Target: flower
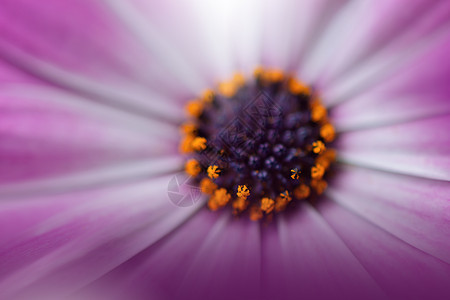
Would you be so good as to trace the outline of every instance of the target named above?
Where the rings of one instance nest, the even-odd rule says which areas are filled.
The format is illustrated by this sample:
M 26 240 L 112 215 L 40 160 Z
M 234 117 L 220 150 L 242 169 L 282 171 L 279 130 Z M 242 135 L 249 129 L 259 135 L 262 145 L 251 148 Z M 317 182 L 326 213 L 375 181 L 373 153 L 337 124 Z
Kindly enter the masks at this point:
M 0 235 L 0 299 L 61 299 L 69 294 L 78 297 L 142 299 L 369 299 L 447 299 L 450 293 L 450 216 L 449 212 L 450 178 L 450 90 L 449 35 L 450 7 L 448 1 L 345 1 L 323 0 L 295 1 L 209 1 L 197 0 L 169 1 L 72 0 L 64 1 L 0 0 L 0 24 Z M 257 222 L 207 208 L 205 197 L 181 207 L 173 205 L 166 186 L 184 169 L 186 160 L 179 152 L 179 125 L 185 120 L 184 107 L 187 101 L 231 76 L 236 70 L 249 75 L 258 65 L 288 71 L 319 91 L 336 132 L 337 168 L 318 204 L 299 202 L 300 209 L 280 213 L 272 222 Z M 205 180 L 199 189 L 212 194 L 218 205 L 232 196 Z M 282 210 L 285 204 L 266 197 L 265 212 Z M 310 196 L 311 188 L 302 184 L 290 194 L 301 199 Z M 226 95 L 234 93 L 233 86 L 221 84 L 220 89 Z M 243 199 L 232 207 L 237 211 L 246 208 Z M 193 103 L 192 114 L 201 115 L 201 107 Z M 306 86 L 292 85 L 293 91 L 308 91 Z M 263 213 L 257 206 L 252 208 L 253 217 Z M 199 166 L 191 162 L 189 170 L 196 174 Z M 198 150 L 206 145 L 203 140 L 197 140 Z M 216 167 L 209 180 L 221 174 Z M 286 176 L 301 176 L 300 169 Z M 335 132 L 325 129 L 331 139 Z M 324 110 L 314 112 L 319 119 Z

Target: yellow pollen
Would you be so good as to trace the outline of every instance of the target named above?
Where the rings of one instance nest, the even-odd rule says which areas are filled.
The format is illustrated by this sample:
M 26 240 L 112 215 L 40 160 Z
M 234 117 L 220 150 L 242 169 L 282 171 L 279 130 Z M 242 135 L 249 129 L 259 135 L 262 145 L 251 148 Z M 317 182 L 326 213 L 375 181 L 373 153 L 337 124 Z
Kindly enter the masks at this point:
M 202 95 L 202 100 L 206 103 L 211 103 L 214 98 L 214 92 L 212 90 L 208 89 L 204 91 Z
M 208 202 L 208 208 L 213 211 L 215 211 L 219 209 L 219 207 L 217 203 L 216 203 L 212 197 L 211 197 Z
M 192 146 L 192 142 L 194 141 L 195 137 L 194 135 L 190 134 L 186 136 L 185 136 L 181 142 L 179 148 L 180 152 L 183 153 L 189 153 L 194 151 L 194 149 Z
M 234 78 L 230 81 L 221 82 L 218 87 L 218 91 L 223 95 L 230 98 L 234 96 L 239 88 L 244 84 L 245 84 L 245 78 L 241 73 L 237 73 L 232 77 Z
M 311 187 L 315 190 L 318 195 L 320 195 L 324 192 L 327 187 L 327 183 L 325 180 L 319 179 L 312 179 L 310 183 Z
M 239 197 L 232 203 L 233 211 L 234 214 L 237 214 L 243 211 L 247 208 L 248 204 L 248 201 L 246 201 L 246 198 Z
M 185 169 L 186 173 L 192 176 L 196 176 L 201 172 L 201 168 L 197 160 L 193 159 L 191 159 L 187 161 L 185 165 Z
M 285 210 L 286 207 L 289 201 L 288 202 L 286 198 L 278 197 L 276 198 L 275 207 L 275 211 L 278 212 Z
M 217 165 L 212 165 L 214 166 L 209 166 L 207 170 L 208 177 L 212 179 L 215 179 L 219 177 L 219 172 L 220 174 L 221 170 L 219 170 Z
M 206 144 L 207 140 L 205 138 L 201 137 L 195 137 L 193 141 L 192 142 L 192 146 L 194 150 L 198 151 L 205 150 L 206 148 Z
M 284 199 L 289 202 L 292 200 L 291 196 L 289 195 L 289 191 L 286 190 L 285 192 L 281 193 L 280 192 L 280 196 L 283 200 Z
M 328 168 L 332 162 L 334 162 L 336 158 L 336 151 L 333 149 L 326 149 L 321 155 L 316 158 L 316 164 L 320 164 L 321 165 L 326 169 L 328 169 Z
M 229 201 L 231 197 L 232 196 L 228 193 L 227 192 L 225 188 L 221 188 L 217 190 L 216 190 L 213 195 L 217 203 L 221 206 L 225 206 Z
M 323 157 L 327 159 L 331 162 L 334 162 L 336 159 L 337 153 L 335 149 L 327 149 L 322 155 Z
M 240 87 L 245 84 L 245 76 L 241 73 L 235 73 L 232 80 L 235 85 L 239 87 Z
M 294 196 L 298 199 L 304 199 L 308 197 L 309 197 L 310 193 L 310 187 L 304 184 L 300 184 L 297 188 L 294 189 Z
M 311 105 L 311 117 L 312 121 L 317 122 L 321 121 L 325 119 L 327 115 L 327 111 L 325 107 L 318 102 L 313 102 L 315 103 Z
M 225 188 L 221 188 L 217 190 L 216 189 L 208 202 L 209 209 L 213 210 L 213 211 L 223 207 L 230 201 L 231 197 L 231 195 L 227 192 Z
M 180 128 L 183 133 L 186 134 L 193 134 L 196 130 L 196 125 L 193 123 L 189 123 L 191 122 L 182 124 Z
M 304 84 L 293 78 L 289 80 L 288 87 L 288 88 L 291 93 L 295 95 L 304 94 L 309 94 L 310 92 L 310 91 L 309 87 Z
M 261 203 L 261 210 L 267 213 L 268 214 L 272 212 L 275 207 L 275 201 L 270 198 L 264 197 L 266 198 L 262 198 Z
M 279 82 L 283 80 L 284 80 L 285 76 L 284 72 L 278 69 L 265 69 L 261 67 L 257 67 L 254 71 L 254 74 L 253 72 L 255 78 L 259 78 L 261 80 L 265 83 L 274 82 Z
M 320 130 L 320 136 L 327 142 L 331 142 L 334 140 L 335 136 L 335 130 L 333 126 L 329 123 L 327 123 L 323 125 Z
M 318 164 L 317 165 L 312 167 L 311 170 L 311 177 L 314 179 L 321 179 L 323 176 L 325 172 L 325 168 L 322 165 Z
M 251 207 L 249 213 L 249 218 L 253 221 L 255 221 L 260 220 L 263 216 L 263 214 L 261 208 L 255 205 Z
M 260 66 L 256 68 L 255 69 L 253 73 L 254 77 L 257 78 L 261 76 L 264 72 L 264 69 Z
M 318 140 L 318 141 L 313 142 L 312 147 L 313 152 L 317 154 L 319 154 L 323 152 L 326 148 L 323 142 Z
M 275 69 L 271 70 L 268 70 L 264 75 L 265 79 L 272 82 L 278 82 L 283 80 L 284 78 L 284 73 L 280 70 Z
M 221 84 L 220 82 L 218 89 L 221 94 L 227 97 L 233 97 L 236 92 L 237 89 L 233 82 L 223 82 Z
M 193 101 L 188 102 L 186 106 L 186 110 L 189 116 L 195 117 L 199 117 L 202 114 L 203 110 L 203 104 L 202 102 L 197 100 L 193 100 Z
M 250 192 L 246 185 L 239 185 L 238 188 L 237 196 L 243 198 L 247 198 L 250 194 Z
M 203 178 L 200 183 L 200 187 L 201 191 L 205 194 L 212 195 L 217 188 L 217 186 L 211 179 L 207 178 Z
M 300 172 L 296 167 L 295 169 L 291 169 L 291 178 L 295 180 L 295 179 L 299 179 L 299 176 Z

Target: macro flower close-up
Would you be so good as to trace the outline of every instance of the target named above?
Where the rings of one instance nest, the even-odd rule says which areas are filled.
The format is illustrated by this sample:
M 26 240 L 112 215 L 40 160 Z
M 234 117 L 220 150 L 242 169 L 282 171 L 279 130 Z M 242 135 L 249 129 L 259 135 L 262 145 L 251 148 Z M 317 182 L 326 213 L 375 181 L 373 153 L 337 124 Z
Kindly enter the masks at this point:
M 204 299 L 450 299 L 450 1 L 417 0 L 168 0 L 0 0 L 0 300 Z

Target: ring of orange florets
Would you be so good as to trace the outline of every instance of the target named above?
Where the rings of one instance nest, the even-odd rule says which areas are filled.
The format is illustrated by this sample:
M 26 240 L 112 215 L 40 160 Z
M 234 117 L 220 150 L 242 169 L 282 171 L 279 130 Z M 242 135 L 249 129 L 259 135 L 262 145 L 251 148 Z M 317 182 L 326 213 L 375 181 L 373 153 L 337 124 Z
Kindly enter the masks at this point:
M 265 70 L 258 68 L 255 72 L 252 81 L 247 81 L 242 74 L 236 74 L 232 80 L 219 84 L 216 91 L 208 90 L 199 98 L 189 102 L 186 106 L 186 111 L 189 117 L 189 121 L 181 125 L 183 138 L 180 144 L 180 152 L 192 156 L 186 161 L 185 168 L 186 173 L 196 178 L 202 192 L 209 196 L 208 207 L 213 211 L 230 206 L 236 215 L 248 212 L 250 219 L 259 220 L 265 216 L 270 218 L 273 214 L 284 210 L 293 202 L 310 199 L 323 193 L 327 186 L 327 182 L 324 178 L 336 156 L 335 150 L 327 147 L 335 138 L 335 129 L 329 121 L 326 108 L 322 105 L 319 99 L 308 86 L 293 77 L 289 76 L 278 70 Z M 222 100 L 232 99 L 250 84 L 255 84 L 265 87 L 274 85 L 293 96 L 298 96 L 307 101 L 311 126 L 318 129 L 318 138 L 298 149 L 292 155 L 304 155 L 314 160 L 307 170 L 293 166 L 287 170 L 283 176 L 290 180 L 289 185 L 291 189 L 280 187 L 273 189 L 266 183 L 258 186 L 257 195 L 251 196 L 255 187 L 249 182 L 241 182 L 231 188 L 220 184 L 218 179 L 225 173 L 234 171 L 214 161 L 200 161 L 196 156 L 206 151 L 211 147 L 204 131 L 201 130 L 205 112 L 216 104 L 216 100 L 220 96 Z M 229 149 L 216 149 L 216 154 L 220 157 L 229 157 Z M 278 190 L 277 195 L 271 190 Z

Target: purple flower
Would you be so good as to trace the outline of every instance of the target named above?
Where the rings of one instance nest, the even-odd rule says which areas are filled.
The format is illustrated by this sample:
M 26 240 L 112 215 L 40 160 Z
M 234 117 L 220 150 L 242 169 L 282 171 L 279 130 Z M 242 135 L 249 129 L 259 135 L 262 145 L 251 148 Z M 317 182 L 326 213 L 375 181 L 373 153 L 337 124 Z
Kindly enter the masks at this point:
M 166 1 L 86 0 L 0 0 L 0 299 L 78 299 L 308 299 L 447 299 L 450 295 L 450 3 L 446 1 L 409 0 L 355 1 L 327 0 Z M 338 154 L 335 173 L 317 206 L 305 202 L 289 214 L 280 213 L 272 222 L 256 222 L 234 217 L 226 211 L 209 211 L 204 196 L 186 207 L 174 206 L 168 194 L 168 185 L 183 169 L 185 157 L 179 153 L 179 126 L 185 119 L 183 108 L 187 101 L 239 71 L 249 75 L 258 65 L 288 71 L 318 90 L 339 136 L 334 145 Z

